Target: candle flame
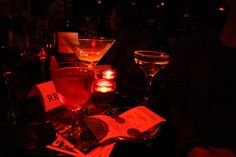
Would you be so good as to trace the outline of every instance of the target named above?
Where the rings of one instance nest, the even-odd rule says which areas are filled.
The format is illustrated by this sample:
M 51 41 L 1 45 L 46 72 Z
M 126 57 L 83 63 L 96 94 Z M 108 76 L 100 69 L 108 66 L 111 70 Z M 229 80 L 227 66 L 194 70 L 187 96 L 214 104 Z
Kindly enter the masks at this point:
M 96 90 L 99 92 L 108 92 L 112 91 L 112 88 L 110 87 L 98 87 Z
M 102 77 L 105 79 L 114 79 L 116 76 L 116 72 L 112 70 L 107 70 L 103 72 Z

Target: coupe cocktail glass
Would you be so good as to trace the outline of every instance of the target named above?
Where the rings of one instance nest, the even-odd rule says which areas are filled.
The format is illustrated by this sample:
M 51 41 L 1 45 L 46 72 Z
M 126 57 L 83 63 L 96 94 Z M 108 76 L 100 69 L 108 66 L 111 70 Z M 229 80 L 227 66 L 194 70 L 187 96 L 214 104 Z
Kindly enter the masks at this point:
M 146 90 L 144 98 L 144 103 L 148 104 L 149 103 L 150 95 L 150 90 L 152 83 L 152 81 L 154 77 L 162 68 L 166 67 L 169 62 L 169 55 L 166 53 L 160 51 L 146 50 L 137 50 L 135 51 L 134 52 L 134 57 L 135 63 L 139 65 L 139 66 L 144 72 L 146 79 L 147 83 L 146 84 Z
M 80 135 L 83 130 L 84 129 L 82 124 L 83 114 L 87 105 L 90 103 L 91 88 L 94 77 L 94 68 L 91 64 L 87 64 L 79 62 L 68 62 L 64 63 L 59 63 L 55 65 L 50 67 L 51 76 L 58 94 L 60 100 L 63 105 L 68 109 L 72 111 L 73 115 L 71 115 L 73 121 L 72 124 L 72 128 L 69 132 L 68 137 L 69 140 L 75 141 Z

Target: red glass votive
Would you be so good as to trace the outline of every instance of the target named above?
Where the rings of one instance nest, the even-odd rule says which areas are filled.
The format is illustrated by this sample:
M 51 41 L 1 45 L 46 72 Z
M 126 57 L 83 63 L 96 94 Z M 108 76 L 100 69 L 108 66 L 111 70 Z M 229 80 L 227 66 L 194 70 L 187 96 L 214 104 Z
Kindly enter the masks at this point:
M 114 99 L 115 94 L 116 84 L 114 80 L 102 79 L 97 79 L 99 80 L 95 80 L 93 84 L 93 98 L 95 102 L 100 103 L 109 103 L 113 101 Z
M 110 70 L 106 70 L 102 72 L 102 78 L 105 79 L 111 80 L 116 78 L 117 74 L 118 73 L 114 70 L 108 69 Z

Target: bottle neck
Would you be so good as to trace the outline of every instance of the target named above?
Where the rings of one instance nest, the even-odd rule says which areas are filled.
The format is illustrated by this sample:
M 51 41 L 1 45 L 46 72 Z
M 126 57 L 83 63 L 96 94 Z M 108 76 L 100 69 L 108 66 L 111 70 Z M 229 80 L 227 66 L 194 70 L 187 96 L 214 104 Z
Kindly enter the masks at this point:
M 75 26 L 73 11 L 73 5 L 72 0 L 64 0 L 64 5 L 65 3 L 64 8 L 64 24 L 65 30 L 68 30 L 69 32 L 76 31 Z

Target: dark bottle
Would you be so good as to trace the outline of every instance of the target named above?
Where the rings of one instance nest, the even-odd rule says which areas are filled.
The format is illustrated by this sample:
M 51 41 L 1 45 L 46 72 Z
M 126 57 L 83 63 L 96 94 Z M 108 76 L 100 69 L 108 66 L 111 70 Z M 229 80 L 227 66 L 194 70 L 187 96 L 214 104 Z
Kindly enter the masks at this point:
M 78 32 L 76 28 L 76 25 L 74 21 L 73 10 L 73 5 L 72 0 L 64 0 L 64 19 L 60 25 L 56 32 L 56 55 L 58 61 L 72 61 L 77 60 L 76 55 L 75 57 L 76 45 L 78 41 Z
M 19 47 L 20 49 L 20 37 L 21 37 L 19 32 L 20 28 L 18 24 L 19 23 L 16 23 L 17 19 L 17 18 L 10 13 L 9 13 L 3 24 L 3 26 L 1 29 L 1 35 L 0 33 L 1 39 L 0 44 L 1 48 L 0 52 L 0 58 L 1 67 L 10 67 L 12 68 L 16 66 L 20 59 L 21 54 Z M 16 24 L 18 25 L 17 30 L 15 25 Z

